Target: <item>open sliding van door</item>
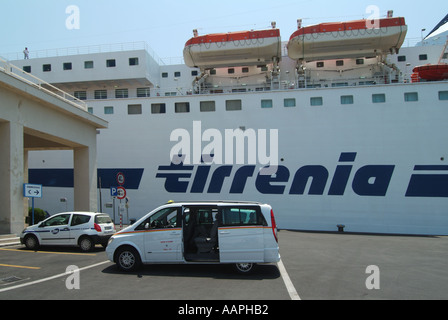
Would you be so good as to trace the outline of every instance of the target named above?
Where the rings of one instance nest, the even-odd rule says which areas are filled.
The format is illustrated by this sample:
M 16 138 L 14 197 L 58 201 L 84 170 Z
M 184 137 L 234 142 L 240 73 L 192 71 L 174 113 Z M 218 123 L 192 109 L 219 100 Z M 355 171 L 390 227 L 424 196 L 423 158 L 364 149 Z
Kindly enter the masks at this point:
M 186 261 L 207 262 L 219 262 L 219 257 L 218 228 L 221 223 L 218 213 L 218 207 L 215 205 L 187 205 L 183 207 L 183 216 L 182 220 L 183 226 L 183 238 L 184 256 Z

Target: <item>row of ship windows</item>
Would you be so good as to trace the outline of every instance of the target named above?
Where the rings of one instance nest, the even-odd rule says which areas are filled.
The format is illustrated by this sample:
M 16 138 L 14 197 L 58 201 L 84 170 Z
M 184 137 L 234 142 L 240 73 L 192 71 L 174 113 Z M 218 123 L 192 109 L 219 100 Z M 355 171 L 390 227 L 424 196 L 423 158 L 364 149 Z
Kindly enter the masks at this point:
M 106 68 L 113 68 L 117 66 L 116 59 L 107 59 L 106 62 Z M 62 66 L 63 70 L 66 71 L 73 70 L 73 66 L 72 62 L 64 62 Z M 129 66 L 139 66 L 139 58 L 129 58 Z M 94 61 L 84 61 L 84 69 L 94 69 Z M 52 72 L 52 64 L 42 64 L 42 72 Z M 23 66 L 23 71 L 30 73 L 32 72 L 32 66 Z M 174 77 L 176 78 L 181 77 L 181 71 L 174 71 Z M 194 70 L 190 72 L 192 76 L 198 76 L 198 70 Z M 162 78 L 168 78 L 168 72 L 162 72 Z
M 121 88 L 119 89 L 115 89 L 115 98 L 129 98 L 129 90 L 126 88 Z M 139 97 L 150 97 L 150 88 L 148 87 L 145 87 L 141 88 L 137 88 L 136 92 L 136 96 Z M 108 99 L 108 91 L 104 89 L 100 89 L 102 90 L 95 90 L 94 93 L 94 99 Z M 75 97 L 81 100 L 87 100 L 87 91 L 75 91 L 74 94 Z
M 106 62 L 106 67 L 111 68 L 116 67 L 116 59 L 107 59 Z M 139 65 L 139 57 L 134 57 L 129 59 L 129 66 L 135 66 Z M 94 61 L 84 61 L 84 69 L 94 69 Z M 42 64 L 42 72 L 50 72 L 52 69 L 52 64 Z M 72 62 L 64 62 L 63 65 L 63 70 L 73 70 Z M 419 60 L 422 61 L 428 60 L 427 54 L 419 54 Z M 406 62 L 406 56 L 402 55 L 397 57 L 397 61 L 402 62 Z M 316 63 L 316 67 L 320 68 L 324 67 L 324 62 L 320 61 Z M 31 73 L 31 66 L 24 66 L 23 69 L 26 72 Z M 356 64 L 359 65 L 364 64 L 364 59 L 356 59 Z M 345 61 L 341 60 L 337 60 L 336 63 L 337 66 L 343 66 Z M 181 71 L 176 71 L 173 76 L 177 78 L 181 76 Z M 243 66 L 242 73 L 249 73 L 249 68 Z M 231 74 L 235 73 L 235 68 L 229 68 L 227 73 Z M 168 72 L 162 72 L 162 78 L 168 78 Z M 197 76 L 199 71 L 193 70 L 191 73 L 192 76 Z M 210 74 L 216 74 L 216 70 L 212 69 Z M 262 69 L 262 71 L 267 71 L 267 67 L 265 65 Z M 443 58 L 445 59 L 448 57 L 448 53 L 445 53 Z
M 107 60 L 106 61 L 106 67 L 111 68 L 116 67 L 116 60 L 114 59 L 109 59 Z M 73 68 L 72 62 L 64 62 L 62 67 L 64 71 L 72 70 Z M 129 66 L 135 66 L 139 65 L 139 58 L 135 57 L 136 58 L 129 58 Z M 84 61 L 84 69 L 93 69 L 94 67 L 94 61 Z M 51 72 L 52 70 L 52 65 L 50 64 L 43 64 L 42 67 L 42 71 L 45 72 Z M 31 66 L 23 66 L 23 71 L 30 73 L 32 72 Z
M 242 100 L 226 100 L 225 103 L 226 111 L 233 111 L 242 110 Z M 212 112 L 216 111 L 216 101 L 200 101 L 200 112 Z M 166 114 L 166 103 L 153 103 L 151 106 L 151 114 Z M 190 102 L 179 102 L 175 104 L 175 113 L 190 113 Z M 130 115 L 142 114 L 142 104 L 129 104 L 127 112 Z M 353 95 L 344 95 L 339 97 L 341 105 L 354 104 L 354 99 Z M 409 92 L 404 94 L 404 101 L 409 102 L 418 101 L 418 92 Z M 372 94 L 372 103 L 386 103 L 386 94 Z M 323 105 L 323 97 L 310 97 L 310 106 L 319 106 Z M 283 102 L 284 107 L 296 107 L 296 98 L 286 98 Z M 273 108 L 273 99 L 265 99 L 261 101 L 261 108 Z M 448 101 L 448 91 L 439 91 L 438 94 L 439 100 Z M 104 114 L 114 114 L 114 106 L 104 106 Z M 89 106 L 89 112 L 93 114 L 93 108 Z

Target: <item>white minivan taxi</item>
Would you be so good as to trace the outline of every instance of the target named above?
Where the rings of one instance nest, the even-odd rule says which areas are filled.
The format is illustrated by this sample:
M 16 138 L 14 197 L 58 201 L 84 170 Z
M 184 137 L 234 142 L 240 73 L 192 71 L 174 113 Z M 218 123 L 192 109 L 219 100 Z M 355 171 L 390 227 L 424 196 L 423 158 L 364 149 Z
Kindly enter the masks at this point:
M 109 240 L 106 251 L 109 260 L 116 263 L 119 269 L 126 271 L 134 270 L 142 264 L 197 263 L 220 263 L 233 264 L 239 273 L 251 273 L 256 263 L 274 263 L 280 260 L 277 231 L 273 210 L 270 205 L 253 202 L 240 202 L 214 201 L 212 202 L 189 202 L 171 203 L 161 206 L 147 214 L 132 225 L 113 235 Z
M 28 249 L 34 250 L 41 246 L 49 245 L 66 246 L 79 246 L 81 250 L 86 252 L 92 250 L 96 244 L 100 244 L 105 247 L 110 237 L 116 232 L 114 224 L 108 214 L 88 212 L 66 212 L 54 215 L 34 225 L 25 228 L 20 235 L 21 243 L 25 245 Z

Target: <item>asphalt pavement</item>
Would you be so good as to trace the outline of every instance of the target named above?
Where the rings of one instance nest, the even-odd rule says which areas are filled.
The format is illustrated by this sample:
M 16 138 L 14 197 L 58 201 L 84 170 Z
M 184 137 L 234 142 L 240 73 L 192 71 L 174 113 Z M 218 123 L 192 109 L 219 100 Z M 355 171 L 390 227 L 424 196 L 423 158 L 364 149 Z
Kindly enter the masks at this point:
M 281 264 L 260 265 L 254 273 L 248 276 L 237 274 L 229 265 L 148 265 L 133 273 L 122 273 L 107 259 L 103 248 L 98 245 L 92 253 L 81 253 L 78 248 L 45 247 L 35 251 L 26 250 L 23 245 L 0 247 L 0 300 L 95 300 L 173 300 L 190 302 L 207 301 L 233 302 L 250 301 L 254 303 L 273 301 L 314 300 L 403 300 L 414 299 L 431 300 L 448 299 L 448 237 L 376 235 L 340 233 L 317 233 L 280 230 L 279 237 Z M 223 311 L 223 304 L 215 312 Z

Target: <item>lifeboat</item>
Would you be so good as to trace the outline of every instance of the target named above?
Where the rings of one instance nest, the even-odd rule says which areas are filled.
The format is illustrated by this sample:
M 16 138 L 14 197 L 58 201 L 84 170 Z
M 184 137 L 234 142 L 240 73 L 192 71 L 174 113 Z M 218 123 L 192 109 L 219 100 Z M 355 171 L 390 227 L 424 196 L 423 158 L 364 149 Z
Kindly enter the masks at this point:
M 412 82 L 417 82 L 421 79 L 428 81 L 440 81 L 448 79 L 448 64 L 438 63 L 440 64 L 430 64 L 426 65 L 418 66 L 413 69 Z
M 196 31 L 194 31 L 195 36 L 186 42 L 183 53 L 185 64 L 190 67 L 197 67 L 203 69 L 223 67 L 261 65 L 268 64 L 279 60 L 281 56 L 281 39 L 279 29 L 274 28 L 267 30 L 232 32 L 228 33 L 210 34 L 202 36 L 198 36 Z
M 370 57 L 380 54 L 396 53 L 403 43 L 407 32 L 407 27 L 405 23 L 405 19 L 401 17 L 395 18 L 386 18 L 375 20 L 373 25 L 371 20 L 358 20 L 346 22 L 326 23 L 305 27 L 301 27 L 295 32 L 291 36 L 287 46 L 288 50 L 288 54 L 291 59 L 308 61 L 319 60 Z

